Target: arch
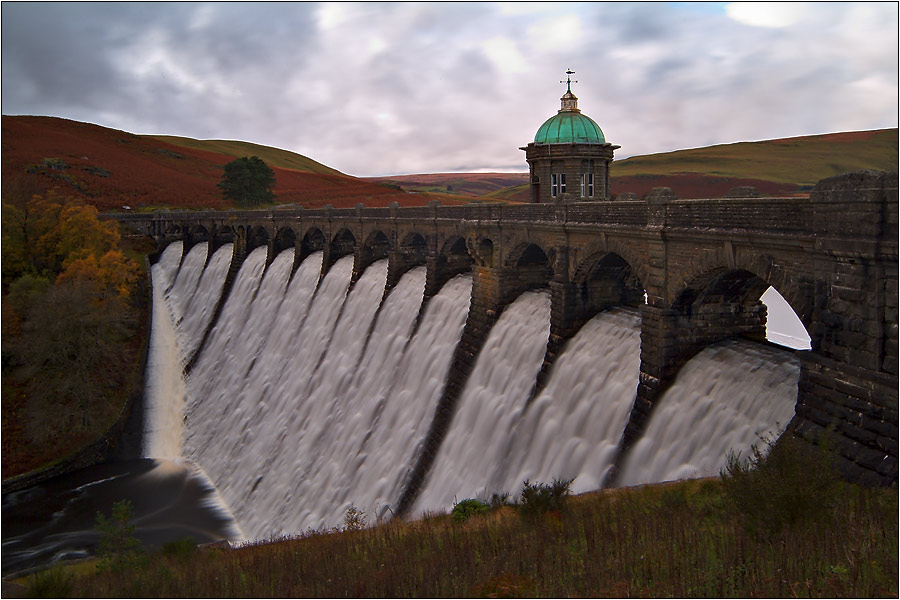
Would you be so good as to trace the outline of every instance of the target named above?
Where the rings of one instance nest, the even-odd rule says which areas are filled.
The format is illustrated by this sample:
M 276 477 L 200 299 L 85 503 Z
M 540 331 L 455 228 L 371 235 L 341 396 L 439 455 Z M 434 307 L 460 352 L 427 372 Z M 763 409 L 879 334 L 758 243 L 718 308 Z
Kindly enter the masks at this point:
M 452 257 L 459 257 L 464 255 L 472 260 L 465 243 L 465 239 L 461 236 L 454 236 L 445 240 L 440 252 L 440 256 L 449 259 Z
M 427 256 L 427 244 L 425 238 L 417 232 L 411 232 L 404 237 L 400 244 L 399 249 L 404 258 L 409 265 L 415 265 L 424 264 Z
M 483 238 L 475 239 L 473 253 L 476 258 L 476 262 L 479 266 L 488 267 L 494 267 L 494 244 L 491 238 Z
M 387 258 L 390 247 L 389 237 L 383 231 L 377 230 L 370 233 L 363 244 L 363 252 L 364 264 L 367 265 L 377 260 Z
M 730 269 L 747 271 L 776 289 L 793 310 L 808 331 L 811 325 L 814 306 L 814 292 L 815 282 L 803 279 L 802 276 L 795 276 L 786 270 L 773 256 L 766 254 L 756 254 L 752 256 L 738 255 L 733 261 L 733 267 L 726 266 L 729 262 L 717 252 L 708 252 L 703 253 L 684 267 L 682 284 L 672 292 L 673 296 L 669 300 L 670 306 L 684 305 L 684 299 L 679 299 L 686 293 L 696 292 L 697 288 L 705 288 L 716 275 Z
M 616 253 L 597 251 L 583 259 L 576 269 L 572 280 L 579 292 L 579 299 L 590 315 L 610 307 L 620 305 L 638 307 L 644 303 L 645 287 L 629 262 Z
M 323 251 L 325 247 L 325 237 L 323 232 L 318 227 L 310 227 L 305 233 L 301 242 L 301 255 L 304 257 L 316 251 Z
M 192 242 L 208 241 L 210 238 L 209 232 L 206 227 L 200 224 L 197 224 L 190 228 L 189 236 Z
M 246 235 L 247 243 L 247 249 L 248 253 L 259 246 L 268 245 L 269 239 L 269 234 L 265 227 L 261 226 L 254 227 L 252 226 L 248 226 Z
M 356 247 L 356 239 L 352 232 L 346 228 L 342 228 L 338 232 L 332 239 L 330 246 L 331 255 L 333 259 L 353 253 Z
M 680 317 L 683 325 L 694 331 L 687 336 L 710 343 L 732 335 L 748 335 L 761 341 L 765 338 L 785 346 L 789 344 L 768 336 L 768 309 L 761 297 L 772 287 L 784 297 L 776 286 L 759 275 L 743 268 L 718 267 L 696 275 L 680 289 L 672 304 L 672 308 Z M 790 301 L 785 298 L 785 303 L 793 310 L 808 333 L 808 326 L 797 313 Z M 780 321 L 790 315 L 777 314 Z M 810 337 L 810 342 L 814 347 L 817 343 Z
M 274 253 L 277 254 L 289 248 L 294 248 L 296 241 L 296 234 L 291 227 L 283 227 L 278 229 L 274 238 Z
M 522 242 L 513 248 L 506 260 L 506 266 L 519 268 L 524 267 L 546 267 L 550 266 L 550 258 L 546 252 L 537 244 L 529 242 Z

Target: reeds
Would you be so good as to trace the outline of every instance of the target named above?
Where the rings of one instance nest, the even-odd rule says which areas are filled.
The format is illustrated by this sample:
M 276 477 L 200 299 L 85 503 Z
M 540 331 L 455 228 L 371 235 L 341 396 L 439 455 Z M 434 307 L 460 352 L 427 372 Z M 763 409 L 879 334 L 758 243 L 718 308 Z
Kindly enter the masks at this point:
M 273 540 L 236 549 L 213 549 L 186 555 L 156 554 L 147 566 L 130 572 L 93 574 L 70 581 L 69 593 L 80 596 L 111 597 L 565 597 L 873 597 L 897 595 L 897 493 L 895 489 L 872 490 L 846 485 L 830 510 L 834 518 L 812 520 L 762 537 L 746 527 L 744 518 L 727 499 L 721 480 L 708 479 L 600 492 L 567 499 L 565 510 L 552 510 L 524 519 L 515 506 L 501 506 L 458 522 L 445 515 L 407 523 L 395 521 L 360 530 L 308 534 L 299 538 Z

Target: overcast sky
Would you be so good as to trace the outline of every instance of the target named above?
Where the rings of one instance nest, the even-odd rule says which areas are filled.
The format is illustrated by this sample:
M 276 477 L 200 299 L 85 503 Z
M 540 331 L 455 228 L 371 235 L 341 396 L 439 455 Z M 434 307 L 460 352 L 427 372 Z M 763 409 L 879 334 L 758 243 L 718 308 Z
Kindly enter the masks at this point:
M 483 170 L 528 171 L 520 147 L 530 142 L 541 123 L 557 111 L 567 68 L 573 69 L 580 109 L 600 125 L 608 141 L 621 146 L 616 158 L 714 144 L 841 131 L 898 127 L 898 3 L 423 3 L 208 3 L 2 3 L 2 113 L 59 116 L 139 133 L 242 140 L 293 150 L 353 176 Z

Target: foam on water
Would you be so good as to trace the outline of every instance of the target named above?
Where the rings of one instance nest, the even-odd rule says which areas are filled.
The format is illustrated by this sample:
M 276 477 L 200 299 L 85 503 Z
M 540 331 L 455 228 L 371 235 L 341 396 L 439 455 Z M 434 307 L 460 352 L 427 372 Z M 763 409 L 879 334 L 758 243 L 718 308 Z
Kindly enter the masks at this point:
M 153 456 L 187 456 L 207 473 L 249 540 L 339 525 L 351 504 L 375 516 L 390 516 L 421 453 L 466 320 L 472 288 L 471 274 L 454 277 L 422 308 L 426 274 L 423 266 L 406 273 L 381 303 L 387 277 L 387 260 L 374 262 L 350 289 L 353 257 L 341 257 L 319 282 L 323 253 L 312 253 L 292 275 L 293 249 L 280 253 L 267 269 L 265 248 L 257 248 L 245 259 L 220 314 L 185 385 L 180 366 L 198 346 L 220 296 L 233 247 L 222 246 L 204 265 L 204 246 L 195 246 L 182 261 L 180 242 L 166 248 L 154 270 L 154 324 L 148 368 L 146 453 Z M 554 478 L 574 478 L 574 492 L 599 488 L 609 470 L 634 401 L 640 362 L 640 317 L 631 309 L 612 309 L 595 316 L 567 343 L 553 366 L 545 389 L 529 403 L 547 343 L 550 318 L 549 292 L 526 292 L 505 309 L 487 339 L 460 399 L 448 433 L 412 512 L 449 509 L 455 499 L 519 491 L 523 480 L 547 482 Z M 622 484 L 715 474 L 729 449 L 748 449 L 758 436 L 784 426 L 793 413 L 799 367 L 789 354 L 740 340 L 707 348 L 685 366 L 674 385 L 660 400 L 643 438 L 636 444 L 622 472 Z
M 413 514 L 449 508 L 458 499 L 489 495 L 486 488 L 491 482 L 491 475 L 504 458 L 509 436 L 523 410 L 543 361 L 550 329 L 550 296 L 548 291 L 525 292 L 505 309 L 489 335 L 460 398 L 446 438 L 442 444 L 425 484 L 413 507 Z
M 799 376 L 799 361 L 786 351 L 768 347 L 745 340 L 736 339 L 719 343 L 704 349 L 681 369 L 674 384 L 659 400 L 644 434 L 631 451 L 619 481 L 621 485 L 629 485 L 715 475 L 719 474 L 729 451 L 741 451 L 745 457 L 753 445 L 760 445 L 760 438 L 773 438 L 780 434 L 793 416 Z

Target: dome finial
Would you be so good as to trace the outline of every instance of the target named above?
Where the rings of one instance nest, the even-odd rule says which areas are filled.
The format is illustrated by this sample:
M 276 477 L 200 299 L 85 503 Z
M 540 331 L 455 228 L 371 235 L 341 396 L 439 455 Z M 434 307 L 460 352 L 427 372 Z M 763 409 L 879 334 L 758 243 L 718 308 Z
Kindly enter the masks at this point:
M 567 93 L 572 93 L 571 90 L 571 84 L 572 82 L 570 76 L 576 72 L 572 71 L 569 67 L 566 72 L 567 76 L 567 80 L 565 81 L 560 80 L 560 83 L 566 83 L 567 85 Z M 574 83 L 578 83 L 577 79 Z
M 575 72 L 568 68 L 566 72 L 567 76 L 567 80 L 559 82 L 567 84 L 567 91 L 561 98 L 561 107 L 559 112 L 580 112 L 577 106 L 577 97 L 571 92 L 571 85 L 572 81 L 570 76 Z M 576 79 L 575 83 L 578 83 Z

